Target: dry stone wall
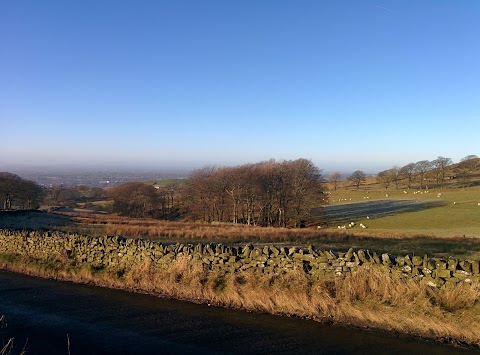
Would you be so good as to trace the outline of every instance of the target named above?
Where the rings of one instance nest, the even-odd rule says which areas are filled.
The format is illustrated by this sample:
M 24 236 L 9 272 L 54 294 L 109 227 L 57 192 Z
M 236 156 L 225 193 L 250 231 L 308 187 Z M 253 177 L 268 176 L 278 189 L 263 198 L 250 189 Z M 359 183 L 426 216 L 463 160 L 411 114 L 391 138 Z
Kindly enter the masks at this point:
M 316 250 L 312 245 L 307 248 L 266 246 L 256 247 L 250 244 L 242 247 L 217 244 L 167 244 L 141 239 L 128 239 L 118 236 L 108 236 L 96 238 L 73 234 L 26 232 L 19 232 L 0 230 L 0 254 L 16 254 L 41 259 L 66 259 L 77 265 L 89 265 L 94 268 L 124 270 L 138 264 L 147 262 L 160 270 L 167 267 L 174 260 L 184 258 L 192 263 L 201 263 L 205 269 L 225 273 L 236 273 L 249 270 L 258 273 L 284 273 L 299 270 L 315 278 L 342 277 L 357 270 L 361 266 L 378 267 L 389 273 L 394 273 L 400 276 L 418 279 L 433 287 L 450 287 L 458 283 L 470 283 L 480 280 L 480 260 L 467 260 L 432 258 L 426 256 L 395 256 L 389 253 L 379 254 L 366 250 L 350 250 L 343 252 Z

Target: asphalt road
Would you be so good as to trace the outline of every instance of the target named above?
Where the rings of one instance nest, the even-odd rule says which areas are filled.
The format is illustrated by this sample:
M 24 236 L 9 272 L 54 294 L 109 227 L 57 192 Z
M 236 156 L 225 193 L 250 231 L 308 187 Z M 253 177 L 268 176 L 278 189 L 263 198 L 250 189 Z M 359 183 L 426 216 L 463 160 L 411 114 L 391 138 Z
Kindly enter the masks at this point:
M 392 354 L 419 353 L 451 354 L 459 351 L 451 347 L 429 342 L 343 327 L 324 325 L 313 321 L 230 310 L 114 290 L 29 277 L 0 270 L 0 315 L 5 315 L 7 322 L 0 330 L 0 342 L 6 343 L 13 336 L 16 355 L 25 347 L 28 354 L 180 354 L 188 353 L 205 354 L 299 354 L 363 354 L 387 353 Z

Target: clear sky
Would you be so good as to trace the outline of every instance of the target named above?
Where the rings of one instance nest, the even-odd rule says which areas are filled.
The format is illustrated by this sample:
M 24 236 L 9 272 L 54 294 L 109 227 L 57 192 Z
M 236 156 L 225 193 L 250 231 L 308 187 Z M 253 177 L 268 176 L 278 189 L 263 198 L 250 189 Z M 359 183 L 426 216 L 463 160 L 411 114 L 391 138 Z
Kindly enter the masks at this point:
M 134 166 L 151 168 L 174 167 L 200 167 L 204 165 L 234 165 L 265 160 L 306 158 L 327 171 L 376 171 L 421 160 L 432 160 L 440 156 L 452 158 L 454 162 L 469 154 L 480 154 L 480 0 L 323 1 L 281 0 L 157 0 L 153 1 L 87 0 L 1 0 L 0 5 L 0 171 L 13 164 L 44 165 Z

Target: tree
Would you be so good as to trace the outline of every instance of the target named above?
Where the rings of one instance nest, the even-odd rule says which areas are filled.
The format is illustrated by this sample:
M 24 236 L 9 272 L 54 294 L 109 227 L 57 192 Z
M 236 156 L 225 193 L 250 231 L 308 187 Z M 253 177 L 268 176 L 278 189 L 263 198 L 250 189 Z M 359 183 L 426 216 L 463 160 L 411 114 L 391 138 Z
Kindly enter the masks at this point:
M 478 156 L 476 155 L 468 155 L 460 160 L 462 161 L 460 162 L 463 162 L 471 160 L 478 159 Z
M 426 160 L 424 160 L 416 163 L 415 164 L 415 172 L 418 174 L 420 182 L 420 188 L 421 190 L 423 186 L 423 182 L 425 178 L 426 172 L 430 169 L 432 165 L 430 161 Z
M 480 167 L 480 158 L 479 158 L 475 155 L 469 155 L 462 159 L 457 165 L 455 169 L 455 172 L 461 180 L 464 185 L 468 183 L 467 182 L 470 178 Z
M 410 163 L 400 168 L 399 173 L 400 176 L 406 179 L 407 179 L 408 187 L 410 190 L 412 181 L 414 181 L 414 175 L 416 166 L 415 163 Z
M 338 172 L 333 172 L 333 173 L 329 175 L 328 181 L 334 186 L 334 190 L 336 191 L 338 184 L 341 178 L 341 174 Z
M 242 223 L 266 226 L 302 226 L 308 217 L 311 208 L 322 203 L 323 199 L 324 185 L 320 170 L 309 160 L 305 159 L 278 162 L 272 159 L 264 162 L 233 167 L 213 168 L 205 168 L 194 171 L 187 181 L 187 188 L 183 193 L 189 216 L 196 220 Z
M 113 211 L 124 216 L 140 218 L 151 217 L 155 217 L 158 211 L 159 201 L 159 197 L 154 187 L 140 182 L 131 182 L 108 190 L 108 194 L 113 200 Z
M 364 172 L 359 170 L 358 170 L 354 172 L 348 177 L 349 182 L 350 180 L 354 186 L 358 189 L 362 183 L 366 181 L 366 176 Z
M 291 181 L 290 186 L 292 196 L 293 210 L 293 222 L 295 227 L 300 227 L 309 215 L 310 210 L 319 200 L 325 191 L 321 171 L 310 160 L 304 159 L 299 159 L 289 163 L 289 177 Z
M 436 179 L 437 185 L 439 185 L 443 188 L 444 184 L 447 167 L 452 164 L 452 160 L 453 159 L 440 156 L 437 159 L 432 162 L 432 165 L 435 171 L 436 175 Z
M 38 208 L 42 198 L 43 190 L 39 185 L 32 181 L 20 178 L 19 176 L 8 172 L 0 172 L 0 198 L 2 202 L 3 209 L 11 209 L 15 207 L 25 209 Z
M 395 184 L 395 188 L 398 189 L 399 182 L 401 178 L 400 169 L 399 167 L 395 166 L 388 170 L 392 178 L 392 182 L 396 183 Z
M 382 171 L 377 174 L 377 180 L 383 187 L 384 185 L 385 190 L 387 190 L 390 184 L 393 180 L 393 177 L 390 170 L 384 170 L 386 171 Z

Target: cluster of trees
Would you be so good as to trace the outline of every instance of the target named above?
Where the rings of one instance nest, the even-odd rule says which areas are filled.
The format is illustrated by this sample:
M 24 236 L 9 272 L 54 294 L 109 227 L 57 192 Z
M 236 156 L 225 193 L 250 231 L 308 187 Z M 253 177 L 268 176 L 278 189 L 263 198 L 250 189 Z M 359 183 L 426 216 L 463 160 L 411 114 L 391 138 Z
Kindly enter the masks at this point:
M 464 157 L 456 167 L 454 171 L 457 175 L 457 176 L 465 186 L 473 176 L 478 169 L 480 169 L 480 158 L 476 155 L 469 155 Z
M 447 178 L 447 173 L 452 163 L 452 159 L 440 156 L 436 159 L 431 161 L 426 160 L 422 160 L 415 163 L 410 163 L 402 167 L 395 167 L 382 171 L 377 174 L 377 181 L 387 190 L 393 183 L 398 190 L 400 181 L 405 180 L 409 190 L 416 181 L 417 185 L 420 189 L 431 186 L 439 187 L 443 187 Z M 480 159 L 475 155 L 468 155 L 459 162 L 453 170 L 454 178 L 459 178 L 466 185 L 468 181 L 480 167 Z M 358 189 L 366 180 L 366 176 L 363 171 L 357 170 L 346 179 Z M 330 175 L 328 179 L 336 191 L 338 185 L 341 180 L 341 176 L 339 172 L 335 172 Z
M 104 199 L 106 195 L 105 190 L 101 188 L 82 185 L 78 186 L 72 187 L 55 186 L 45 189 L 44 194 L 44 204 L 50 206 L 54 206 L 77 207 L 79 203 L 83 203 L 85 208 L 95 208 L 91 201 L 96 201 Z
M 174 198 L 178 189 L 177 185 L 158 186 L 146 184 L 141 182 L 131 182 L 108 190 L 107 196 L 113 200 L 112 211 L 121 215 L 140 218 L 171 218 L 175 216 L 178 211 Z
M 324 195 L 325 187 L 321 172 L 310 160 L 298 159 L 298 160 L 278 162 L 274 160 L 234 167 L 207 167 L 194 171 L 187 183 L 187 187 L 182 194 L 187 214 L 191 219 L 195 220 L 240 223 L 267 226 L 302 226 L 307 218 L 311 207 L 321 205 Z
M 0 208 L 7 210 L 14 208 L 30 209 L 34 209 L 39 207 L 42 200 L 43 189 L 39 185 L 32 181 L 20 178 L 20 177 L 14 174 L 6 172 L 0 172 L 0 198 L 1 204 Z

